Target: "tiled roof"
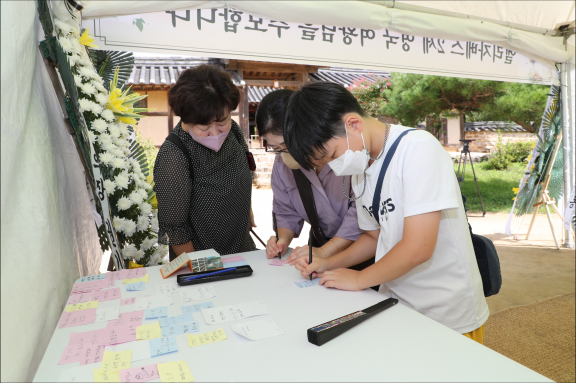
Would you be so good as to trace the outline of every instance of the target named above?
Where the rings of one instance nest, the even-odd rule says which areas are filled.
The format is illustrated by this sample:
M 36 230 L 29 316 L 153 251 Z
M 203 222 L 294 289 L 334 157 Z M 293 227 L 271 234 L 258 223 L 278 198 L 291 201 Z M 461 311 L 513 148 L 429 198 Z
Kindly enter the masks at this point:
M 389 72 L 358 69 L 340 68 L 333 67 L 329 68 L 320 68 L 317 73 L 310 74 L 311 79 L 314 81 L 332 82 L 340 84 L 346 87 L 352 85 L 354 81 L 364 79 L 371 81 L 376 81 L 377 78 L 389 78 L 390 76 Z
M 218 62 L 213 59 L 205 58 L 169 58 L 165 59 L 155 58 L 135 58 L 135 63 L 131 74 L 127 83 L 138 85 L 151 85 L 153 84 L 160 85 L 164 84 L 171 85 L 175 84 L 182 72 L 187 69 L 203 64 L 214 63 Z
M 263 87 L 249 86 L 248 89 L 248 95 L 249 103 L 258 103 L 269 93 L 273 91 L 278 90 L 277 89 L 270 87 Z M 280 89 L 284 89 L 282 88 L 277 88 Z
M 481 121 L 479 122 L 469 122 L 465 123 L 465 131 L 470 132 L 492 131 L 495 132 L 498 130 L 505 132 L 529 132 L 521 126 L 511 122 L 493 121 Z

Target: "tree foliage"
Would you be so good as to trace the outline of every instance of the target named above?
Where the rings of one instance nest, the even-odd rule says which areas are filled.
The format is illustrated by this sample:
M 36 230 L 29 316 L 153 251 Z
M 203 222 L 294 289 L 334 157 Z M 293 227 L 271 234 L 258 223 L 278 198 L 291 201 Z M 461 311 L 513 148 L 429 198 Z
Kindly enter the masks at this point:
M 502 82 L 461 78 L 399 73 L 392 73 L 389 81 L 383 80 L 375 83 L 366 80 L 356 83 L 349 88 L 358 99 L 363 107 L 374 117 L 384 115 L 398 119 L 403 125 L 414 126 L 427 119 L 438 121 L 443 117 L 454 117 L 464 113 L 468 121 L 512 121 L 531 132 L 535 132 L 541 121 L 547 99 L 548 87 L 540 85 Z

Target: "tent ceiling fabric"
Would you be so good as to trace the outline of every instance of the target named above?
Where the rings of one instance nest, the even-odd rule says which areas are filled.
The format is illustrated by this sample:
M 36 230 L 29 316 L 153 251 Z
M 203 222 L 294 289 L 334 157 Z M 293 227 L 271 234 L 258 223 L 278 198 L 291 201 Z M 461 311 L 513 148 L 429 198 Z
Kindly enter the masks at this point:
M 385 28 L 410 35 L 422 36 L 461 41 L 483 41 L 511 49 L 551 67 L 558 62 L 565 62 L 573 59 L 574 48 L 569 46 L 571 52 L 566 52 L 562 37 L 553 37 L 511 28 L 501 25 L 479 20 L 410 11 L 386 7 L 384 1 L 377 2 L 359 1 L 337 1 L 333 2 L 319 1 L 256 1 L 250 0 L 230 1 L 98 1 L 86 1 L 82 16 L 86 19 L 164 11 L 198 8 L 222 8 L 226 6 L 271 19 L 292 22 L 342 26 L 377 30 Z M 549 9 L 547 13 L 553 13 L 563 20 L 571 16 L 564 13 L 570 11 L 561 0 L 560 2 L 546 2 Z M 531 12 L 536 12 L 535 7 L 524 7 L 525 1 L 519 7 L 517 1 L 514 11 L 521 13 L 526 9 L 526 16 L 514 16 L 519 20 L 536 19 L 536 15 L 531 16 Z M 503 9 L 511 9 L 511 5 L 506 4 L 500 10 L 494 9 L 494 13 L 506 17 Z M 458 2 L 460 7 L 467 7 L 471 2 Z M 509 2 L 497 2 L 496 5 Z M 480 5 L 476 5 L 470 9 L 475 9 Z M 449 3 L 447 2 L 429 2 L 433 3 Z

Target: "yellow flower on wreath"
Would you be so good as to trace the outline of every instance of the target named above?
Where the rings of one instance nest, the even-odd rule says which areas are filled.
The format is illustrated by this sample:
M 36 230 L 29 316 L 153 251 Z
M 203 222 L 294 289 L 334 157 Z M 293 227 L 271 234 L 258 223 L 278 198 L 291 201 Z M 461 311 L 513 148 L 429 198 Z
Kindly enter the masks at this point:
M 138 113 L 152 111 L 156 109 L 142 108 L 134 108 L 135 103 L 147 97 L 147 95 L 142 96 L 138 93 L 127 94 L 130 92 L 131 86 L 127 88 L 124 92 L 119 88 L 117 86 L 118 82 L 119 66 L 115 70 L 113 79 L 110 84 L 109 95 L 109 100 L 106 107 L 113 112 L 118 121 L 131 125 L 135 125 L 137 122 L 136 118 L 144 117 Z
M 90 35 L 88 34 L 89 28 L 87 28 L 82 35 L 79 40 L 80 43 L 86 46 L 94 48 L 98 48 L 99 47 L 94 44 L 95 39 Z

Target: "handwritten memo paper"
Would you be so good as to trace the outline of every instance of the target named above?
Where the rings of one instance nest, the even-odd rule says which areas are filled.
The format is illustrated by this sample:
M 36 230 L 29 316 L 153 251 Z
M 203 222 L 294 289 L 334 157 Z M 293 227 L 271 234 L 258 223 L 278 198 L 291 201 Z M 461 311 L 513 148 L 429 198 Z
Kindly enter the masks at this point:
M 228 339 L 223 329 L 220 328 L 214 331 L 202 334 L 193 335 L 188 333 L 188 343 L 191 348 L 221 341 Z
M 164 337 L 184 334 L 187 333 L 195 332 L 199 331 L 199 327 L 198 322 L 192 322 L 183 324 L 167 327 L 162 327 L 162 334 Z
M 178 351 L 178 349 L 175 337 L 159 337 L 161 338 L 151 339 L 149 342 L 150 353 L 150 357 L 153 357 L 169 353 Z
M 114 306 L 116 307 L 105 307 L 99 308 L 96 310 L 96 314 L 95 323 L 104 321 L 108 321 L 118 319 L 119 315 L 119 306 Z
M 156 290 L 158 294 L 169 294 L 173 293 L 178 292 L 178 285 L 166 284 L 159 284 L 161 285 L 156 285 Z
M 280 328 L 272 318 L 266 318 L 253 321 L 240 323 L 239 324 L 231 325 L 231 329 L 238 334 L 246 338 L 254 341 L 277 336 L 285 334 L 281 328 Z
M 155 308 L 147 309 L 145 312 L 145 319 L 153 319 L 161 317 L 167 317 L 168 308 L 166 307 L 157 307 L 159 308 Z
M 124 369 L 129 369 L 131 366 L 131 350 L 116 352 L 106 351 L 105 349 L 100 370 L 102 374 L 116 373 Z
M 67 305 L 65 311 L 66 312 L 70 312 L 89 309 L 93 309 L 98 307 L 99 302 L 97 301 L 89 301 L 91 302 L 86 302 L 82 303 Z
M 85 293 L 99 290 L 105 287 L 106 287 L 106 285 L 105 281 L 101 280 L 96 281 L 80 283 L 77 283 L 72 286 L 71 294 Z
M 77 294 L 71 295 L 70 300 L 69 298 L 68 304 L 74 304 L 87 302 L 91 301 L 91 293 L 80 293 L 82 294 Z
M 194 317 L 189 313 L 188 313 L 178 316 L 164 318 L 160 318 L 159 321 L 160 327 L 168 327 L 195 321 Z
M 121 383 L 120 376 L 118 372 L 110 373 L 107 374 L 102 372 L 100 369 L 94 369 L 93 372 L 93 378 L 95 383 Z
M 153 324 L 138 326 L 136 329 L 136 340 L 144 340 L 158 338 L 162 337 L 162 332 L 158 322 L 151 323 Z
M 64 313 L 59 323 L 59 328 L 63 328 L 76 326 L 88 324 L 95 322 L 96 312 L 97 309 L 93 308 L 95 309 L 79 310 L 80 311 L 66 312 Z
M 209 309 L 202 309 L 203 317 L 207 324 L 215 324 L 238 320 L 254 316 L 269 314 L 272 312 L 265 303 L 261 300 L 258 301 L 253 301 L 241 303 L 233 305 L 222 306 Z
M 212 285 L 204 286 L 187 287 L 179 289 L 180 298 L 181 302 L 187 302 L 205 299 L 216 297 L 217 293 Z
M 318 286 L 318 284 L 320 280 L 320 278 L 316 278 L 311 281 L 309 280 L 298 281 L 294 282 L 298 288 L 305 288 L 309 287 Z
M 150 351 L 149 342 L 137 341 L 130 342 L 121 344 L 104 346 L 107 351 L 117 352 L 122 351 L 131 350 L 131 361 L 133 362 L 141 360 L 150 358 Z
M 141 282 L 148 282 L 149 278 L 147 273 L 145 276 L 138 278 L 124 279 L 123 282 L 125 284 L 129 284 Z
M 120 378 L 121 382 L 125 382 L 129 383 L 134 382 L 143 382 L 151 380 L 160 378 L 160 376 L 156 364 L 151 365 L 122 370 L 120 372 Z
M 209 308 L 213 308 L 214 304 L 211 302 L 205 302 L 203 303 L 195 304 L 193 305 L 181 306 L 181 309 L 184 314 L 196 312 L 200 312 L 203 309 Z
M 122 298 L 121 297 L 121 293 L 120 288 L 111 288 L 113 289 L 108 289 L 102 290 L 92 293 L 92 300 L 95 301 L 100 301 L 100 302 L 118 299 Z
M 80 358 L 80 366 L 90 364 L 94 364 L 102 361 L 103 354 L 105 347 L 101 345 L 95 346 L 88 346 L 83 349 L 83 354 Z
M 161 382 L 193 382 L 194 378 L 191 373 L 185 361 L 177 361 L 173 362 L 158 364 L 157 366 L 160 377 Z
M 144 277 L 147 273 L 147 272 L 146 268 L 137 268 L 133 269 L 125 269 L 121 270 L 119 275 L 119 279 L 128 279 Z
M 121 299 L 120 304 L 120 306 L 135 304 L 136 300 L 136 297 L 132 297 L 132 298 Z
M 135 305 L 135 310 L 144 310 L 152 308 L 156 308 L 171 305 L 172 303 L 171 296 L 164 294 L 160 295 L 155 295 L 147 297 L 137 297 Z
M 269 262 L 269 265 L 276 266 L 284 266 L 286 261 L 284 260 L 276 259 L 276 258 Z

